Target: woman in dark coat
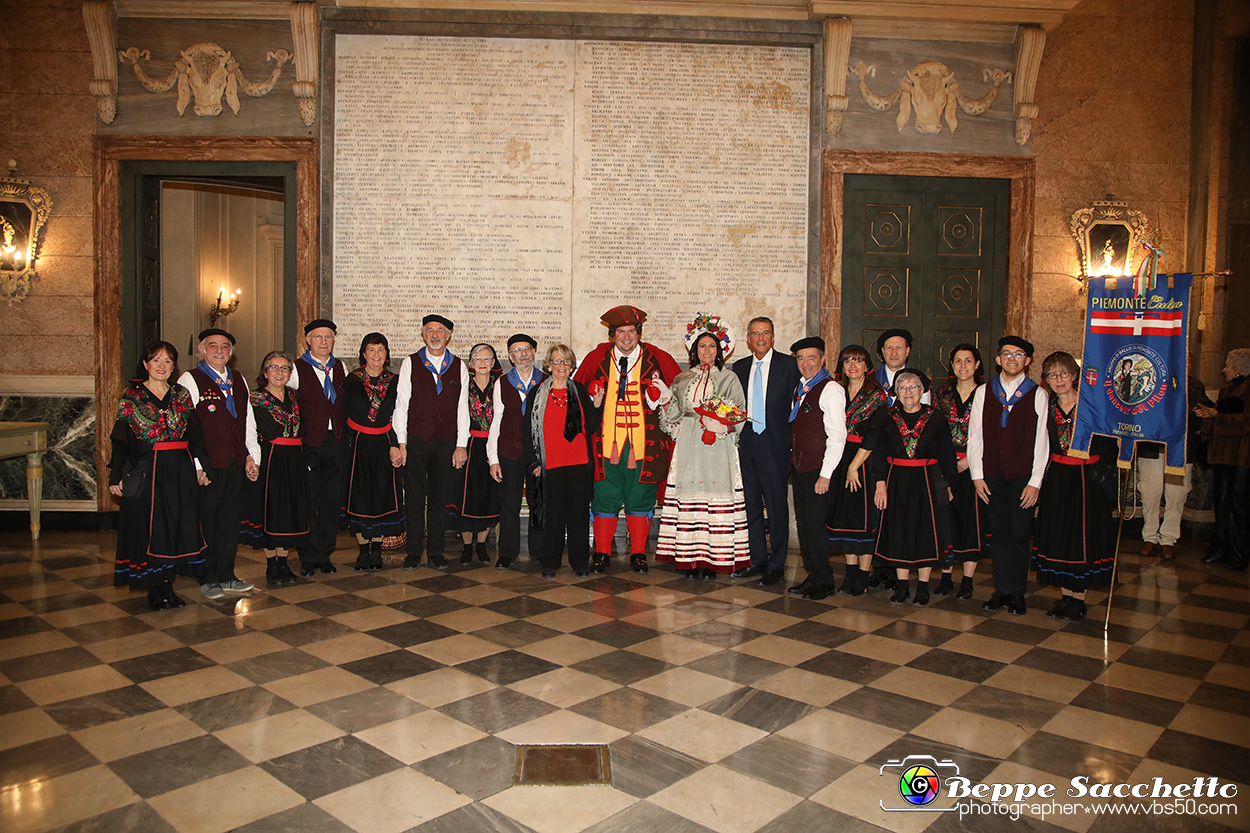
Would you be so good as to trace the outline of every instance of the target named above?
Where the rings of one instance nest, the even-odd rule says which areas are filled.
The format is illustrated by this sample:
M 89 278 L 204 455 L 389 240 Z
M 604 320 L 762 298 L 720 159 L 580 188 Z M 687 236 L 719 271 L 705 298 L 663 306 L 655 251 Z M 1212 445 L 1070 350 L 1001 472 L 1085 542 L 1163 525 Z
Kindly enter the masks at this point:
M 1113 515 L 1116 504 L 1118 446 L 1113 438 L 1095 434 L 1091 441 L 1088 457 L 1077 457 L 1070 454 L 1079 396 L 1076 385 L 1080 377 L 1080 367 L 1069 353 L 1058 351 L 1047 357 L 1042 366 L 1043 377 L 1053 391 L 1048 406 L 1048 426 L 1051 456 L 1040 490 L 1034 538 L 1034 555 L 1038 582 L 1061 588 L 1061 597 L 1047 614 L 1049 618 L 1071 623 L 1086 617 L 1085 589 L 1110 584 L 1115 553 L 1116 525 Z
M 918 568 L 918 581 L 914 605 L 925 606 L 930 598 L 928 582 L 932 568 L 946 565 L 951 555 L 950 483 L 957 473 L 956 457 L 945 418 L 920 400 L 930 382 L 919 372 L 905 368 L 896 374 L 892 390 L 898 401 L 890 408 L 877 411 L 860 453 L 878 451 L 869 458 L 869 477 L 874 483 L 874 501 L 882 516 L 874 554 L 896 570 L 897 585 L 889 601 L 896 605 L 908 601 L 910 568 Z
M 286 386 L 294 370 L 294 357 L 284 351 L 272 351 L 263 358 L 255 389 L 249 394 L 249 404 L 253 412 L 259 449 L 252 452 L 260 461 L 256 475 L 244 488 L 244 517 L 241 529 L 241 541 L 264 551 L 267 559 L 266 581 L 269 586 L 296 584 L 298 580 L 287 564 L 287 552 L 306 543 L 311 528 L 308 501 L 308 469 L 304 457 L 302 439 L 304 434 L 296 391 Z
M 862 346 L 853 344 L 843 348 L 839 355 L 835 378 L 846 390 L 846 421 L 847 437 L 841 461 L 831 478 L 831 487 L 839 490 L 826 525 L 830 532 L 830 549 L 844 553 L 847 566 L 846 578 L 838 591 L 855 596 L 862 595 L 867 589 L 871 571 L 871 562 L 877 534 L 879 515 L 871 494 L 860 486 L 860 468 L 862 460 L 855 462 L 871 417 L 878 409 L 888 405 L 888 396 L 874 377 L 872 359 Z
M 954 347 L 949 354 L 950 382 L 938 390 L 934 397 L 934 408 L 946 418 L 956 452 L 958 473 L 949 483 L 952 491 L 953 559 L 962 563 L 962 577 L 957 599 L 972 599 L 973 577 L 983 549 L 981 506 L 972 483 L 966 451 L 972 399 L 975 390 L 983 381 L 980 352 L 975 345 L 963 343 Z M 939 585 L 934 591 L 935 595 L 948 595 L 953 589 L 953 565 L 944 567 Z
M 146 590 L 149 607 L 155 610 L 186 605 L 173 591 L 172 580 L 177 576 L 199 576 L 205 574 L 205 543 L 199 524 L 197 486 L 209 484 L 209 464 L 190 393 L 182 386 L 171 382 L 177 375 L 177 349 L 166 341 L 150 343 L 142 352 L 140 375 L 121 396 L 117 419 L 110 435 L 112 447 L 108 491 L 120 499 L 120 517 L 115 563 L 114 586 L 128 585 L 131 590 Z
M 549 348 L 546 359 L 547 378 L 528 394 L 522 436 L 523 443 L 522 464 L 539 479 L 541 499 L 530 502 L 531 524 L 544 530 L 544 550 L 541 554 L 542 576 L 553 579 L 560 565 L 567 538 L 569 564 L 579 577 L 589 575 L 589 514 L 594 482 L 594 438 L 602 418 L 603 391 L 591 397 L 584 387 L 570 378 L 576 363 L 574 352 L 564 344 L 556 344 Z
M 400 535 L 405 525 L 400 469 L 401 461 L 397 439 L 391 424 L 397 394 L 398 376 L 389 369 L 390 360 L 389 343 L 381 333 L 373 332 L 363 337 L 359 353 L 359 367 L 347 374 L 344 387 L 346 420 L 346 495 L 344 511 L 347 528 L 355 533 L 360 550 L 355 567 L 356 571 L 377 571 L 382 569 L 382 542 L 384 537 Z

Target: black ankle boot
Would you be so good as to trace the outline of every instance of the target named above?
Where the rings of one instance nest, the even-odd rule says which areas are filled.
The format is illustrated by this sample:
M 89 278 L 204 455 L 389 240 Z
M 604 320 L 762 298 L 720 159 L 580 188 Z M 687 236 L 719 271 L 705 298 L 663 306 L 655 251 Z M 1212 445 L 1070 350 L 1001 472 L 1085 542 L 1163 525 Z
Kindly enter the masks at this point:
M 295 574 L 290 568 L 285 557 L 275 557 L 283 585 L 293 585 L 299 583 L 299 580 Z
M 909 586 L 909 582 L 899 579 L 895 579 L 895 587 L 894 592 L 889 600 L 891 604 L 902 604 L 906 602 L 910 595 Z
M 151 588 L 147 590 L 147 598 L 148 604 L 151 610 L 156 611 L 164 610 L 168 605 L 161 593 L 161 588 Z
M 968 600 L 972 598 L 973 592 L 973 578 L 969 576 L 964 576 L 961 581 L 960 589 L 957 594 L 957 598 L 963 600 Z
M 478 541 L 475 548 L 477 560 L 484 563 L 488 563 L 490 559 L 485 541 Z
M 279 559 L 276 556 L 267 558 L 267 564 L 265 577 L 267 585 L 272 586 L 280 586 L 286 583 L 278 563 Z
M 913 604 L 917 606 L 924 606 L 928 604 L 930 600 L 930 590 L 928 581 L 918 581 Z
M 839 587 L 837 593 L 847 595 L 851 595 L 858 579 L 859 568 L 858 565 L 847 565 L 845 577 L 843 584 Z
M 463 545 L 462 554 L 459 559 L 459 563 L 463 565 L 467 565 L 472 563 L 473 555 L 473 546 L 470 542 Z
M 369 571 L 375 572 L 379 571 L 383 568 L 382 557 L 382 539 L 376 539 L 370 542 L 370 546 Z
M 359 548 L 358 557 L 355 563 L 354 567 L 357 572 L 368 570 L 370 559 L 370 546 L 368 541 L 359 544 Z
M 933 591 L 935 595 L 942 596 L 949 595 L 954 589 L 952 573 L 942 573 L 938 587 Z
M 171 581 L 166 581 L 160 588 L 161 594 L 167 605 L 172 608 L 186 607 L 186 602 L 175 594 Z

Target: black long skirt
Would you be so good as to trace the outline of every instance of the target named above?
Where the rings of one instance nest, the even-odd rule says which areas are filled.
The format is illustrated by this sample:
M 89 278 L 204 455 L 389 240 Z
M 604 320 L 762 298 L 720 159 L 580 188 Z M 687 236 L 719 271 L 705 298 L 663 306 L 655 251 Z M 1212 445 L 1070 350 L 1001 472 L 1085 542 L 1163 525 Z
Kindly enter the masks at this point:
M 344 510 L 347 528 L 367 539 L 399 535 L 405 528 L 404 505 L 402 494 L 402 470 L 391 465 L 389 440 L 386 434 L 368 434 L 348 429 L 346 500 Z
M 462 532 L 477 532 L 495 525 L 498 521 L 502 500 L 501 485 L 490 476 L 486 450 L 487 437 L 472 435 L 469 440 L 467 463 L 458 470 L 454 470 L 449 507 L 454 510 L 459 519 L 458 529 Z
M 156 449 L 139 464 L 149 471 L 144 493 L 135 498 L 124 498 L 120 501 L 119 528 L 115 562 L 114 585 L 140 590 L 153 588 L 178 576 L 202 576 L 206 569 L 204 554 L 206 547 L 198 517 L 198 484 L 194 463 L 187 449 Z
M 1114 499 L 1094 476 L 1094 465 L 1068 465 L 1052 462 L 1047 469 L 1039 497 L 1035 533 L 1033 537 L 1037 579 L 1041 584 L 1055 586 L 1075 592 L 1110 583 L 1114 558 L 1116 527 L 1113 515 Z
M 951 503 L 953 560 L 963 562 L 980 560 L 983 554 L 985 526 L 982 511 L 983 505 L 977 497 L 969 469 L 957 475 L 954 481 L 949 484 L 953 495 Z
M 860 474 L 861 487 L 853 492 L 846 488 L 845 482 L 849 464 L 860 447 L 861 443 L 847 440 L 841 461 L 831 477 L 830 489 L 836 491 L 832 509 L 826 524 L 830 534 L 830 549 L 849 555 L 864 555 L 873 553 L 876 542 L 880 516 L 873 500 L 873 492 L 866 482 L 866 465 L 861 467 Z
M 244 517 L 241 528 L 241 541 L 257 549 L 297 549 L 308 541 L 310 518 L 308 499 L 308 471 L 301 445 L 276 445 L 271 442 L 263 442 L 259 476 L 256 481 L 244 480 Z
M 898 568 L 940 567 L 950 562 L 952 530 L 949 500 L 936 476 L 939 468 L 935 465 L 913 467 L 891 464 L 886 475 L 887 489 L 887 506 L 882 515 L 874 554 L 888 565 Z

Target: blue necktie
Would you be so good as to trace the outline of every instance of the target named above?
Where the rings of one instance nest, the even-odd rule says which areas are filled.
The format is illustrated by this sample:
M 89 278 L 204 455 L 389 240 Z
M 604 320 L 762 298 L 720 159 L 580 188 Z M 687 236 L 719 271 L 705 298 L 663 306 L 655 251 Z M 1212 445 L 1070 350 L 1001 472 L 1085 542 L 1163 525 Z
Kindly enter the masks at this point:
M 765 395 L 762 369 L 763 365 L 762 360 L 757 360 L 753 383 L 753 390 L 751 408 L 755 433 L 762 434 L 766 427 Z

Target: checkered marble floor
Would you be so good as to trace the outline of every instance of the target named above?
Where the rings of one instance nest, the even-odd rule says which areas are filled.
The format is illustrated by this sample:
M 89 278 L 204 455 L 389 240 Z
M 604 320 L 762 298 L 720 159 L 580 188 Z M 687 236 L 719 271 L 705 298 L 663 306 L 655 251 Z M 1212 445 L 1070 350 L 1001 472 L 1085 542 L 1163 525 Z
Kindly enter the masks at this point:
M 1244 785 L 1250 689 L 1250 596 L 1245 575 L 1201 565 L 1199 547 L 1181 545 L 1175 565 L 1136 556 L 1137 541 L 1125 542 L 1107 639 L 1101 631 L 1107 596 L 1091 593 L 1090 619 L 1069 627 L 1045 618 L 1054 591 L 1034 589 L 1026 617 L 984 613 L 989 567 L 978 574 L 975 601 L 936 597 L 928 608 L 889 605 L 886 593 L 813 602 L 747 583 L 688 581 L 663 567 L 637 577 L 617 558 L 610 577 L 542 579 L 532 562 L 508 571 L 479 567 L 354 574 L 354 545 L 341 538 L 339 573 L 266 592 L 263 560 L 241 551 L 239 573 L 262 588 L 249 597 L 205 602 L 187 579 L 178 583 L 187 608 L 151 613 L 142 596 L 111 587 L 113 534 L 46 532 L 38 546 L 16 534 L 0 535 L 0 831 L 302 831 L 469 833 L 473 831 L 725 831 L 1002 830 L 1004 817 L 882 811 L 898 798 L 898 779 L 880 774 L 883 763 L 918 753 L 953 760 L 972 781 L 1056 783 L 1084 774 L 1093 782 L 1186 781 L 1204 775 Z M 609 743 L 612 786 L 513 787 L 516 744 Z M 1250 826 L 1250 788 L 1238 786 L 1237 814 L 1135 818 L 1081 812 L 1020 820 L 1025 830 L 1243 830 Z

